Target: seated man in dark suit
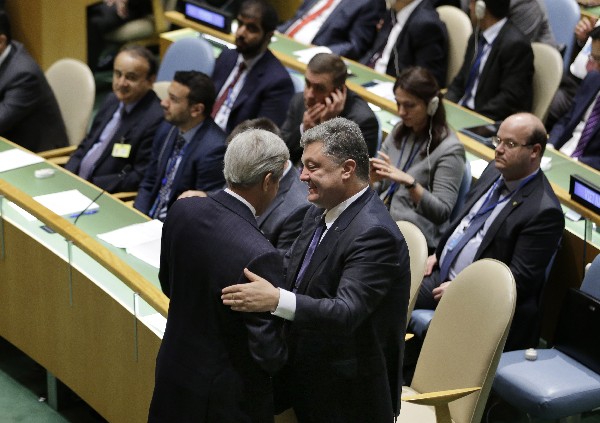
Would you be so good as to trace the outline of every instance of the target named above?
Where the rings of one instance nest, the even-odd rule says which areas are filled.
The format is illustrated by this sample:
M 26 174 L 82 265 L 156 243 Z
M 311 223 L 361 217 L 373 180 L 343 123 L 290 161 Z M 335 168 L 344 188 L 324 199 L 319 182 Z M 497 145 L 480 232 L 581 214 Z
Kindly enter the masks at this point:
M 0 135 L 5 138 L 30 150 L 36 152 L 68 146 L 68 138 L 59 107 L 52 91 L 42 71 L 21 43 L 12 40 L 9 19 L 5 12 L 0 11 Z
M 286 349 L 280 332 L 281 324 L 269 313 L 235 313 L 220 303 L 220 290 L 232 281 L 245 282 L 244 268 L 266 275 L 276 284 L 281 285 L 283 276 L 282 258 L 261 233 L 256 222 L 256 215 L 263 212 L 276 195 L 284 164 L 290 156 L 280 137 L 263 130 L 251 130 L 238 135 L 231 143 L 224 158 L 224 172 L 228 188 L 206 198 L 187 198 L 176 201 L 168 215 L 163 232 L 159 278 L 163 292 L 171 299 L 165 333 L 156 361 L 156 380 L 148 419 L 149 423 L 203 422 L 207 423 L 236 422 L 273 422 L 273 390 L 270 376 L 282 366 L 286 357 Z
M 319 53 L 312 58 L 308 64 L 305 76 L 305 87 L 303 93 L 296 93 L 290 103 L 286 119 L 282 127 L 282 137 L 288 146 L 292 162 L 297 164 L 302 153 L 300 141 L 303 132 L 317 125 L 335 117 L 344 117 L 357 123 L 367 144 L 369 156 L 375 156 L 377 148 L 379 126 L 375 115 L 366 102 L 358 95 L 346 87 L 347 68 L 342 59 L 338 56 L 326 53 Z
M 278 21 L 277 14 L 273 7 L 264 0 L 245 0 L 242 4 L 237 19 L 239 24 L 235 37 L 236 50 L 224 50 L 217 59 L 212 77 L 218 94 L 211 115 L 215 121 L 225 132 L 230 133 L 236 125 L 245 120 L 260 117 L 267 117 L 279 126 L 283 123 L 290 99 L 294 93 L 294 86 L 288 72 L 268 48 L 272 36 Z
M 510 0 L 471 0 L 470 5 L 471 18 L 476 29 L 469 40 L 462 67 L 448 88 L 446 98 L 494 120 L 502 120 L 514 113 L 531 110 L 532 104 L 533 53 L 530 42 L 507 18 Z
M 184 191 L 193 190 L 211 191 L 221 189 L 225 182 L 222 170 L 222 165 L 225 149 L 225 134 L 210 117 L 209 113 L 215 100 L 215 86 L 207 75 L 196 71 L 177 71 L 169 88 L 168 97 L 162 101 L 166 121 L 157 130 L 152 149 L 152 160 L 141 183 L 134 207 L 153 218 L 164 220 L 171 205 Z
M 600 170 L 600 102 L 598 98 L 600 91 L 600 27 L 596 27 L 590 34 L 592 41 L 592 50 L 586 67 L 588 72 L 577 92 L 570 110 L 553 127 L 548 141 L 550 145 L 567 155 L 590 166 Z
M 396 77 L 404 70 L 413 66 L 421 66 L 430 71 L 435 77 L 440 87 L 446 86 L 448 59 L 448 36 L 445 24 L 440 19 L 438 14 L 431 4 L 429 0 L 398 0 L 390 2 L 392 7 L 390 11 L 385 16 L 383 24 L 371 48 L 361 59 L 361 63 L 373 67 L 376 71 Z
M 81 177 L 110 192 L 127 191 L 136 191 L 150 160 L 152 143 L 155 132 L 163 118 L 160 101 L 152 89 L 157 70 L 157 63 L 152 53 L 146 48 L 139 46 L 124 47 L 115 59 L 112 84 L 113 92 L 108 94 L 95 117 L 90 130 L 64 167 Z
M 463 210 L 442 237 L 435 254 L 429 257 L 426 273 L 417 299 L 416 308 L 434 309 L 455 276 L 468 265 L 481 258 L 494 258 L 508 265 L 514 276 L 517 289 L 517 304 L 512 324 L 505 347 L 507 351 L 535 347 L 537 343 L 538 306 L 542 288 L 546 278 L 546 268 L 556 250 L 564 229 L 564 217 L 559 203 L 548 180 L 540 169 L 541 158 L 545 149 L 547 137 L 543 124 L 538 118 L 531 114 L 521 113 L 509 117 L 502 123 L 495 138 L 496 156 L 469 192 Z
M 402 374 L 401 368 L 410 280 L 409 257 L 406 243 L 383 203 L 375 192 L 369 188 L 369 159 L 365 142 L 357 125 L 344 118 L 335 118 L 305 132 L 302 138 L 304 168 L 300 178 L 309 185 L 309 201 L 313 204 L 306 214 L 301 233 L 286 256 L 287 267 L 285 289 L 277 289 L 254 273 L 246 272 L 252 283 L 227 287 L 222 291 L 224 304 L 237 311 L 269 311 L 289 321 L 286 339 L 290 349 L 290 359 L 276 380 L 275 398 L 279 411 L 292 406 L 300 422 L 325 423 L 392 422 L 398 413 Z
M 292 18 L 278 27 L 278 31 L 287 35 L 305 44 L 311 44 L 328 47 L 335 54 L 356 60 L 364 54 L 375 37 L 376 26 L 384 11 L 385 2 L 381 0 L 342 0 L 332 1 L 304 0 Z

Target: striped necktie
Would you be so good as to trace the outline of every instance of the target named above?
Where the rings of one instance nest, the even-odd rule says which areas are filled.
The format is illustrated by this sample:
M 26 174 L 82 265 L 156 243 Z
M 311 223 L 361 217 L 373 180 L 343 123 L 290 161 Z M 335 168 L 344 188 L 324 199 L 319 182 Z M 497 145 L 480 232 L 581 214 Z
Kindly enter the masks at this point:
M 571 157 L 577 158 L 582 156 L 593 135 L 596 131 L 600 122 L 600 97 L 598 97 L 586 122 L 580 138 L 577 145 L 575 149 L 571 155 Z

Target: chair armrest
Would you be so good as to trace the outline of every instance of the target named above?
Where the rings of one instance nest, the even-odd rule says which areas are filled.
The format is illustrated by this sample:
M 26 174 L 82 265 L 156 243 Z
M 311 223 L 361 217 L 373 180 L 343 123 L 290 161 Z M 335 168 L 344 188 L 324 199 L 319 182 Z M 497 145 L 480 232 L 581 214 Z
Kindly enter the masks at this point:
M 401 398 L 402 401 L 410 402 L 415 404 L 433 406 L 445 405 L 453 401 L 461 398 L 474 392 L 481 390 L 481 387 L 475 387 L 471 388 L 467 388 L 450 390 L 432 392 L 406 396 Z
M 125 202 L 130 201 L 135 199 L 137 195 L 137 191 L 132 191 L 134 192 L 119 192 L 112 194 L 115 197 L 120 200 Z
M 39 152 L 38 155 L 42 157 L 47 159 L 62 156 L 68 156 L 70 155 L 76 150 L 77 146 L 69 146 L 65 147 L 59 148 L 56 149 Z

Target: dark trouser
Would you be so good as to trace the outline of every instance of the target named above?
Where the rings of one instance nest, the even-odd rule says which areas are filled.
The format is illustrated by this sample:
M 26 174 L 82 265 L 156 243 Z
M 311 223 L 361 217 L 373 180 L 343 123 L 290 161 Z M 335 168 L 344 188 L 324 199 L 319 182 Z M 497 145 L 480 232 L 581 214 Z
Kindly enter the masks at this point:
M 435 310 L 439 301 L 434 300 L 432 291 L 441 284 L 439 277 L 439 269 L 435 269 L 429 276 L 425 276 L 422 282 L 415 305 L 415 309 L 424 309 Z

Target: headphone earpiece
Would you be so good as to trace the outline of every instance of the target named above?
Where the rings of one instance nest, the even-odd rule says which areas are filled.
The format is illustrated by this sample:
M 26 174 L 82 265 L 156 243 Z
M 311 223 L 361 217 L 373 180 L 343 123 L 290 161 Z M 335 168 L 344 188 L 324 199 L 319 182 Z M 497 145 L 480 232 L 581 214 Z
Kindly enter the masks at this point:
M 434 116 L 439 106 L 439 97 L 436 95 L 428 102 L 427 107 L 427 114 L 430 116 Z
M 486 3 L 482 0 L 477 0 L 475 3 L 475 15 L 477 20 L 481 20 L 484 18 L 486 10 Z

